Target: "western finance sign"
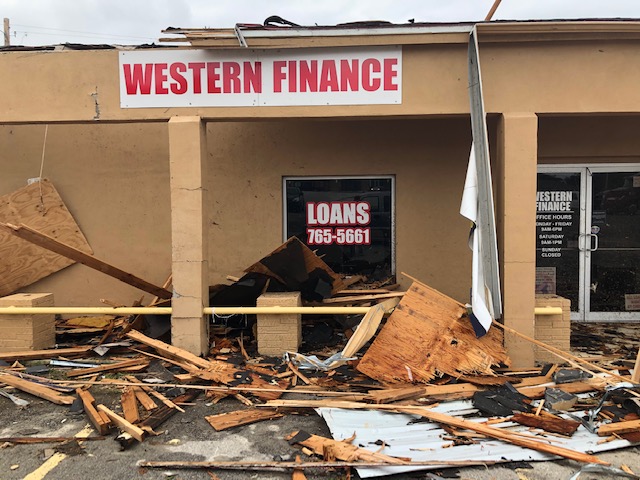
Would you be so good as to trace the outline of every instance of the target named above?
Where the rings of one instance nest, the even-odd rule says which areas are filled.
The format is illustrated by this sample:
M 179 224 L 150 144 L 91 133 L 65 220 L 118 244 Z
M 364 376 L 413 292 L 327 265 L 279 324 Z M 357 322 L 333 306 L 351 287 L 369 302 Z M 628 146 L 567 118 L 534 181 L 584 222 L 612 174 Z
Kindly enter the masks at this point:
M 150 50 L 124 51 L 119 53 L 119 67 L 121 108 L 272 106 L 402 104 L 402 51 L 400 46 L 387 47 L 326 49 L 244 50 Z

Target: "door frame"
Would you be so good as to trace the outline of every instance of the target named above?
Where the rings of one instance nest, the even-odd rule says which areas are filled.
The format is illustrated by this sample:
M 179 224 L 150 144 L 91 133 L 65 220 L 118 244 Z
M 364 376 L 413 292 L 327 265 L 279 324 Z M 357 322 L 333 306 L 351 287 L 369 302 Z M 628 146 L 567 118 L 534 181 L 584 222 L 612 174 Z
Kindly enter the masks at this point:
M 591 250 L 587 248 L 587 240 L 591 232 L 592 204 L 592 173 L 620 173 L 636 171 L 640 171 L 640 163 L 574 163 L 570 164 L 538 164 L 537 173 L 580 173 L 580 209 L 578 246 L 579 250 L 579 302 L 577 311 L 571 311 L 571 321 L 598 322 L 609 322 L 640 321 L 640 312 L 591 312 L 589 291 L 591 282 Z

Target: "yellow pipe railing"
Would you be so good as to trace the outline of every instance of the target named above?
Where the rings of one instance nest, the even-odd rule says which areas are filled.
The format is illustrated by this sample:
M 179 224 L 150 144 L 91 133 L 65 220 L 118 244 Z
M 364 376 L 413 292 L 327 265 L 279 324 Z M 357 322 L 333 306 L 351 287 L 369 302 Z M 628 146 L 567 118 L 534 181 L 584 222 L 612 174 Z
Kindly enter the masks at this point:
M 129 315 L 144 314 L 171 315 L 172 307 L 13 307 L 8 307 L 0 307 L 0 315 L 11 314 L 21 315 L 56 314 L 66 315 L 70 314 L 79 315 Z M 304 307 L 284 307 L 272 306 L 270 307 L 207 307 L 203 308 L 203 314 L 231 315 L 236 314 L 366 314 L 371 307 L 344 307 L 326 306 Z M 535 315 L 559 315 L 563 313 L 562 308 L 558 307 L 536 307 L 534 311 Z

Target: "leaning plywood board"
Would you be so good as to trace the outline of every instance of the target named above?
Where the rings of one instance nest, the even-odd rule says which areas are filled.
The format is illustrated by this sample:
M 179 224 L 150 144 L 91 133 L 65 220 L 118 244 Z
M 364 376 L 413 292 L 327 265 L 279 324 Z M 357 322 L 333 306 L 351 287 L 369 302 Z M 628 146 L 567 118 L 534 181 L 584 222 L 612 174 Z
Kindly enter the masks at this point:
M 429 382 L 438 372 L 455 376 L 478 373 L 492 375 L 491 366 L 502 363 L 508 364 L 509 360 L 502 345 L 502 335 L 498 329 L 491 329 L 483 338 L 477 339 L 470 322 L 465 316 L 467 311 L 464 306 L 440 292 L 418 282 L 414 282 L 392 314 L 356 368 L 362 373 L 385 383 Z
M 14 192 L 0 197 L 0 222 L 27 225 L 79 250 L 89 254 L 93 253 L 82 232 L 51 182 L 45 179 L 40 182 L 33 183 Z M 8 295 L 47 276 L 71 265 L 75 262 L 4 232 L 0 232 L 0 283 L 0 296 Z

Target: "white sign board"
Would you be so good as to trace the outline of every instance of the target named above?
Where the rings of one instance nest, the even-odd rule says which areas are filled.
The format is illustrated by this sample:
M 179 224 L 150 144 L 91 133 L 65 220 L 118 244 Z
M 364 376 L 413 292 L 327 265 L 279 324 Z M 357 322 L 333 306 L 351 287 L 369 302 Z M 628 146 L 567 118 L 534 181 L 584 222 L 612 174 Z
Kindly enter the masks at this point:
M 397 104 L 402 104 L 402 49 L 398 46 L 328 49 L 243 50 L 147 50 L 123 51 L 119 53 L 119 71 L 121 108 L 209 107 Z

